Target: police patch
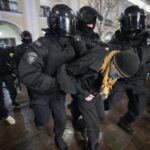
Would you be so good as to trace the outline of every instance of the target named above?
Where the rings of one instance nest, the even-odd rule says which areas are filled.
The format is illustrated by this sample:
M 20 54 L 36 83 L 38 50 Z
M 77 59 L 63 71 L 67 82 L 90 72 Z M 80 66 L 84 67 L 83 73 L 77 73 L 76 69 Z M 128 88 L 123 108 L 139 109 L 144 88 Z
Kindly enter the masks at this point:
M 33 64 L 37 59 L 37 54 L 34 52 L 29 52 L 27 56 L 27 60 L 29 64 Z

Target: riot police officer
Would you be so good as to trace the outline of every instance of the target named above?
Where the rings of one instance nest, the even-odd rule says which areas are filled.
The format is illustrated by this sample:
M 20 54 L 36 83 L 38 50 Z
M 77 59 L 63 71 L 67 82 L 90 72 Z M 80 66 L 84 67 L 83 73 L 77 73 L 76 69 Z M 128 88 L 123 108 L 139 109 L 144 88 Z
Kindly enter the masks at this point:
M 86 54 L 94 47 L 99 43 L 99 44 L 103 44 L 102 43 L 99 39 L 99 35 L 96 33 L 94 31 L 96 25 L 96 21 L 97 19 L 101 21 L 102 21 L 103 18 L 102 17 L 97 10 L 89 6 L 85 6 L 81 8 L 80 8 L 76 16 L 76 29 L 77 29 L 75 34 L 74 41 L 73 45 L 76 51 L 76 58 L 78 58 Z M 77 130 L 81 132 L 81 134 L 85 140 L 87 140 L 86 135 L 86 131 L 85 124 L 80 113 L 79 108 L 78 110 L 77 97 L 74 95 L 72 95 L 73 100 L 72 100 L 71 104 L 68 105 L 68 107 L 71 111 L 72 117 L 72 121 L 73 127 Z
M 131 78 L 118 81 L 114 87 L 113 91 L 109 97 L 105 102 L 105 109 L 107 110 L 113 106 L 116 102 L 120 100 L 125 91 L 129 99 L 128 106 L 128 110 L 120 119 L 118 123 L 118 125 L 128 133 L 131 134 L 133 133 L 133 129 L 131 127 L 131 123 L 133 123 L 142 113 L 143 112 L 147 97 L 148 92 L 146 88 L 145 87 L 145 81 L 146 75 L 150 69 L 149 67 L 150 63 L 150 54 L 149 45 L 147 45 L 147 40 L 149 36 L 148 32 L 145 31 L 145 20 L 146 16 L 143 9 L 141 9 L 137 6 L 133 5 L 125 9 L 125 10 L 120 19 L 120 30 L 116 31 L 114 37 L 110 43 L 110 44 L 113 49 L 116 48 L 122 50 L 130 49 L 132 51 L 138 54 L 139 57 L 141 62 L 140 65 L 139 71 Z
M 77 11 L 76 20 L 76 29 L 74 45 L 78 55 L 77 56 L 79 57 L 84 55 L 85 54 L 95 46 L 96 46 L 97 43 L 102 44 L 102 43 L 99 39 L 99 35 L 95 32 L 94 31 L 96 24 L 97 19 L 101 21 L 102 21 L 103 18 L 102 17 L 97 10 L 89 6 L 85 6 L 81 8 L 80 8 L 78 12 Z
M 47 124 L 49 120 L 51 114 L 52 114 L 54 121 L 55 144 L 58 146 L 60 150 L 64 150 L 68 149 L 67 146 L 62 137 L 65 129 L 66 120 L 65 109 L 65 101 L 64 92 L 60 91 L 57 84 L 56 75 L 56 71 L 59 66 L 70 61 L 74 57 L 75 53 L 73 48 L 70 42 L 72 36 L 74 32 L 75 16 L 71 8 L 64 4 L 58 4 L 53 7 L 50 12 L 48 19 L 48 25 L 49 27 L 44 37 L 39 38 L 38 40 L 33 43 L 29 45 L 28 50 L 22 58 L 19 67 L 21 81 L 28 87 L 33 91 L 33 96 L 31 102 L 33 110 L 35 117 L 35 122 L 37 126 L 43 126 Z

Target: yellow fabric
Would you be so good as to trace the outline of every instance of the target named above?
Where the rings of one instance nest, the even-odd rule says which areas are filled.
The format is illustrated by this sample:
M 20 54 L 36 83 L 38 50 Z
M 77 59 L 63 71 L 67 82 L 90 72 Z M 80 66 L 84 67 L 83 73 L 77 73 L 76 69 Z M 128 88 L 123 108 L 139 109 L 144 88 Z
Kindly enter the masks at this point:
M 113 57 L 115 55 L 119 52 L 118 51 L 114 51 L 116 50 L 112 51 L 106 56 L 102 65 L 100 69 L 100 71 L 103 75 L 103 79 L 102 84 L 100 91 L 100 95 L 101 93 L 106 99 L 110 93 L 110 91 L 112 88 L 112 87 L 117 80 L 117 79 L 110 78 L 109 76 L 110 64 Z

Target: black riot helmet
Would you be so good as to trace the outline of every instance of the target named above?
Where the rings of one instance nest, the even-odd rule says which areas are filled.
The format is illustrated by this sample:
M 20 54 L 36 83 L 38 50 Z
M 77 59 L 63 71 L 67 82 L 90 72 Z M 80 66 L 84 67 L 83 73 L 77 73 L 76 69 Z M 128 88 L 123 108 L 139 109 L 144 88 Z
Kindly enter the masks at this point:
M 71 8 L 64 4 L 58 4 L 54 6 L 50 12 L 48 19 L 48 25 L 52 33 L 53 33 L 59 36 L 72 36 L 73 32 L 74 34 L 75 26 L 75 16 Z
M 22 42 L 26 43 L 27 44 L 31 43 L 32 41 L 32 36 L 30 32 L 28 31 L 23 31 L 21 34 L 21 38 Z
M 93 32 L 93 28 L 94 30 L 96 23 L 96 19 L 98 18 L 101 22 L 103 18 L 97 11 L 97 10 L 89 6 L 85 6 L 81 8 L 80 9 L 77 13 L 77 17 L 76 22 L 77 20 L 76 24 L 77 28 L 82 31 L 83 30 L 91 31 L 92 30 Z M 93 25 L 92 27 L 88 26 L 88 24 L 92 24 Z
M 120 22 L 120 26 L 122 31 L 125 32 L 131 31 L 135 32 L 133 31 L 137 30 L 141 31 L 145 29 L 145 19 L 146 17 L 143 9 L 140 9 L 138 6 L 134 5 L 133 6 L 129 6 L 129 7 L 125 9 L 124 13 L 121 15 Z

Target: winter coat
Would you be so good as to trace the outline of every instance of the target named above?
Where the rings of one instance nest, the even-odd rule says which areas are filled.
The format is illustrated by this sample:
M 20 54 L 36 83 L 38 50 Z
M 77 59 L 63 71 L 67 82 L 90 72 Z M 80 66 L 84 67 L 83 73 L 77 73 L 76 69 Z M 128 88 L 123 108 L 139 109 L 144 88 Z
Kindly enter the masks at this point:
M 66 92 L 77 95 L 78 99 L 83 99 L 91 94 L 93 94 L 98 91 L 101 85 L 102 81 L 102 76 L 99 72 L 104 59 L 108 52 L 103 50 L 100 46 L 96 46 L 98 47 L 93 48 L 93 50 L 89 51 L 87 54 L 80 58 L 70 64 L 61 66 L 58 70 L 57 74 L 57 78 L 60 89 Z
M 43 36 L 33 43 L 29 45 L 28 50 L 21 59 L 19 67 L 19 73 L 21 81 L 29 88 L 33 90 L 38 93 L 46 93 L 55 88 L 57 88 L 57 83 L 55 79 L 57 68 L 61 65 L 68 62 L 69 61 L 74 57 L 75 53 L 73 48 L 69 42 L 62 45 L 58 42 L 58 39 L 54 36 L 50 34 L 46 34 L 44 38 Z

